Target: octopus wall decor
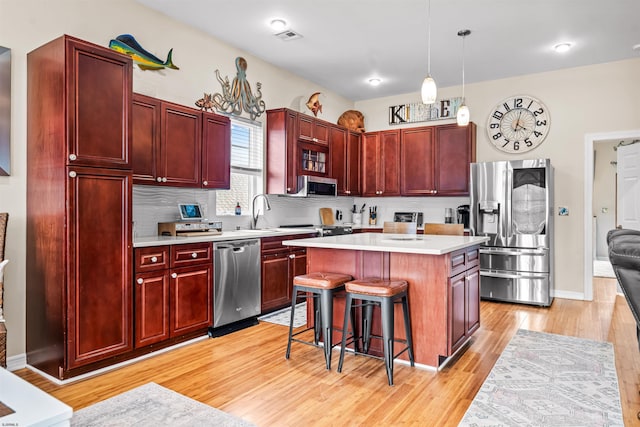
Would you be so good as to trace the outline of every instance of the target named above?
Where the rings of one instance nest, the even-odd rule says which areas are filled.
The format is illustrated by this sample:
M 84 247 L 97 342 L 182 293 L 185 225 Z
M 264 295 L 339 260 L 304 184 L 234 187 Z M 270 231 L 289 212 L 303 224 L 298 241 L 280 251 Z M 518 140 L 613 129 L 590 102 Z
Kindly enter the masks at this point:
M 205 110 L 215 108 L 217 111 L 229 113 L 235 115 L 241 115 L 243 111 L 249 114 L 250 118 L 254 120 L 262 114 L 266 108 L 265 103 L 262 99 L 261 87 L 261 83 L 256 82 L 256 95 L 253 94 L 249 83 L 246 78 L 247 61 L 241 57 L 237 57 L 235 61 L 237 72 L 236 76 L 230 84 L 228 77 L 221 78 L 219 70 L 215 71 L 216 77 L 222 87 L 222 93 L 208 94 L 205 93 L 202 99 L 196 101 L 196 105 Z

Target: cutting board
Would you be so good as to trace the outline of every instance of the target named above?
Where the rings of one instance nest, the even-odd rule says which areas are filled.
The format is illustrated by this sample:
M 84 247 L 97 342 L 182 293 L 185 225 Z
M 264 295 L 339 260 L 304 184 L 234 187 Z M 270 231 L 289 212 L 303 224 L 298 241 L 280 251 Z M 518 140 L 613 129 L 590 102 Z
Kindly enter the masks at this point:
M 331 208 L 320 208 L 320 212 L 321 224 L 324 225 L 334 225 L 334 216 L 333 209 Z

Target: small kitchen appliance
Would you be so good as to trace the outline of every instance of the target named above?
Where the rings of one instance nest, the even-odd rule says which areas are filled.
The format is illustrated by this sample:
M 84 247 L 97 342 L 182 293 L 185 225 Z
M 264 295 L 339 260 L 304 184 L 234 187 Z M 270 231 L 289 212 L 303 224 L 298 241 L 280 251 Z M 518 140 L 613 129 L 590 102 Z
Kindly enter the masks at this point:
M 457 223 L 459 223 L 463 224 L 465 229 L 469 229 L 470 210 L 470 206 L 468 205 L 461 205 L 457 207 Z
M 206 221 L 176 221 L 172 222 L 164 222 L 158 223 L 158 235 L 163 236 L 191 236 L 214 235 L 222 234 L 222 221 L 216 221 L 208 222 Z
M 423 227 L 423 212 L 394 212 L 394 222 L 416 222 L 418 227 Z

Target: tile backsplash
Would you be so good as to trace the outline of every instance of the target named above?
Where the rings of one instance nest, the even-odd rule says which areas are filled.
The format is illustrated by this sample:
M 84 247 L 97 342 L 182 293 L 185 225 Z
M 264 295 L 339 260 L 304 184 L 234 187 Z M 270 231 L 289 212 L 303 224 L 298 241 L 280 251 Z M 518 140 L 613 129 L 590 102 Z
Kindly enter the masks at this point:
M 257 226 L 261 228 L 295 224 L 320 224 L 319 209 L 325 207 L 332 208 L 335 212 L 337 208 L 342 211 L 342 220 L 336 223 L 350 223 L 352 219 L 351 208 L 355 204 L 359 212 L 362 205 L 366 204 L 363 222 L 367 222 L 369 207 L 376 205 L 378 220 L 376 225 L 381 227 L 384 221 L 392 221 L 394 212 L 401 211 L 412 211 L 423 212 L 425 222 L 444 222 L 445 208 L 455 208 L 460 205 L 469 203 L 469 197 L 394 197 L 372 198 L 353 197 L 321 198 L 301 198 L 273 195 L 267 195 L 272 209 L 263 214 L 261 208 Z M 152 236 L 157 234 L 157 223 L 179 220 L 178 203 L 197 203 L 201 204 L 205 218 L 211 221 L 222 221 L 224 231 L 250 227 L 251 212 L 245 212 L 240 216 L 219 216 L 215 215 L 216 190 L 210 190 L 138 185 L 133 185 L 133 226 L 134 237 Z

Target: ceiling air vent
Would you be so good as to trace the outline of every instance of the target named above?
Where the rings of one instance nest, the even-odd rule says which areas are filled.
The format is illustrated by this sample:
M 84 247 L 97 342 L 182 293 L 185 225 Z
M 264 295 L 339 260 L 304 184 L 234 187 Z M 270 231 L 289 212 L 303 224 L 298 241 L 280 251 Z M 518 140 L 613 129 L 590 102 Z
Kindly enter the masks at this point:
M 284 41 L 289 41 L 299 39 L 303 36 L 299 34 L 292 30 L 287 30 L 282 32 L 275 34 L 275 36 Z

